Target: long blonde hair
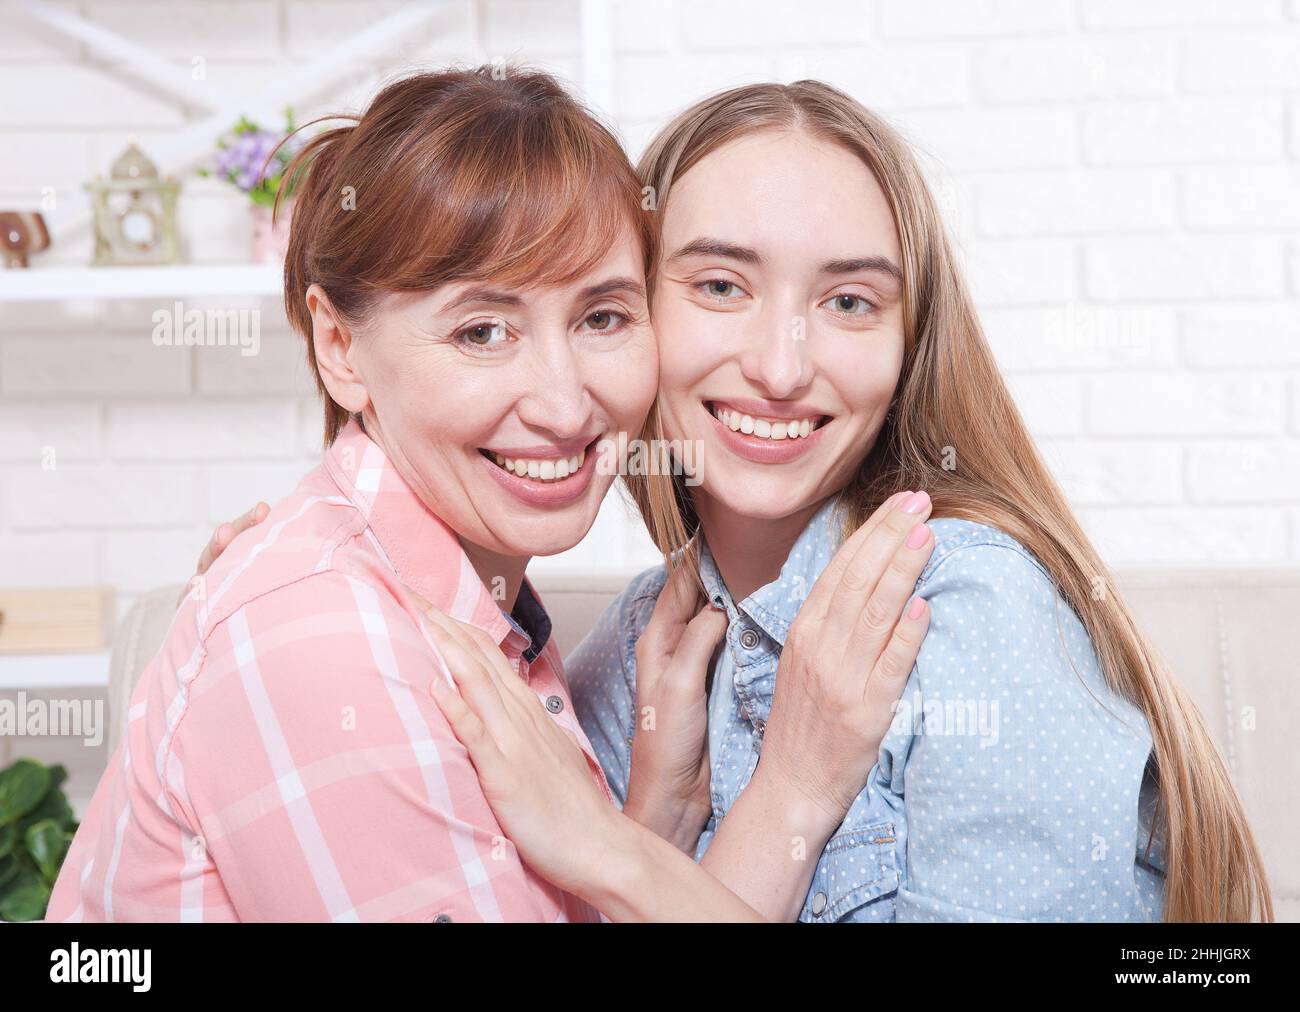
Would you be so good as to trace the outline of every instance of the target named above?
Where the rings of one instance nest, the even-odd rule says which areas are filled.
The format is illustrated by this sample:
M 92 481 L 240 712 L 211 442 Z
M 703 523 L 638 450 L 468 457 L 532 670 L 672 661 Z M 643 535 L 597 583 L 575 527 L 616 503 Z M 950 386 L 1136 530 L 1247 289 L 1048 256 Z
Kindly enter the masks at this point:
M 802 81 L 789 85 L 765 84 L 736 88 L 698 102 L 663 129 L 643 155 L 637 170 L 662 215 L 674 182 L 702 158 L 733 139 L 765 130 L 800 130 L 848 148 L 872 170 L 892 210 L 902 252 L 905 353 L 894 405 L 872 448 L 842 494 L 847 532 L 862 524 L 885 498 L 901 489 L 925 489 L 934 501 L 934 515 L 966 519 L 996 527 L 1020 541 L 1041 562 L 1088 632 L 1110 687 L 1142 709 L 1153 737 L 1160 800 L 1151 830 L 1166 842 L 1165 919 L 1170 922 L 1272 920 L 1272 904 L 1260 854 L 1223 761 L 1198 710 L 1144 636 L 1106 568 L 1041 459 L 994 363 L 933 197 L 907 143 L 886 122 L 843 93 L 819 81 Z M 660 472 L 624 480 L 656 544 L 668 560 L 696 560 L 698 518 L 682 478 Z M 642 437 L 666 446 L 657 408 L 648 419 Z

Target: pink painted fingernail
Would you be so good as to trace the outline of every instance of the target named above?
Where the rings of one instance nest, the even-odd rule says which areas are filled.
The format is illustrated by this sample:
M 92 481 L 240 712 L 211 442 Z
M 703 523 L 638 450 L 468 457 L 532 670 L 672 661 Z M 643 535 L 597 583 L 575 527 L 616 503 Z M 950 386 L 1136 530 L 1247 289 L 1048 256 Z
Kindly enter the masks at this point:
M 908 619 L 913 620 L 919 619 L 925 610 L 925 600 L 919 596 L 914 598 L 908 609 L 907 614 Z
M 902 511 L 908 514 L 919 514 L 926 506 L 929 502 L 929 496 L 923 491 L 916 492 L 902 505 Z
M 906 546 L 911 549 L 918 549 L 924 546 L 929 538 L 929 529 L 926 524 L 922 523 L 915 526 L 909 534 L 905 542 Z

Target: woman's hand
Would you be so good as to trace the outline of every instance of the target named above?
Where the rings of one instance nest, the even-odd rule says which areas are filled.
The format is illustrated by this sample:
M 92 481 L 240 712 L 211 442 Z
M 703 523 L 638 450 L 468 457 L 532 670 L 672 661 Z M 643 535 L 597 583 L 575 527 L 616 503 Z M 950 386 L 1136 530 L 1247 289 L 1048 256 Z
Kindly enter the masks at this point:
M 435 699 L 475 766 L 481 787 L 504 832 L 527 863 L 548 880 L 567 892 L 589 897 L 594 874 L 616 863 L 609 851 L 620 848 L 624 819 L 594 781 L 587 759 L 570 732 L 559 727 L 544 710 L 541 700 L 522 680 L 496 644 L 480 629 L 452 618 L 422 601 L 436 645 L 454 680 L 454 688 L 436 674 L 432 687 Z
M 599 789 L 572 734 L 557 725 L 489 637 L 476 627 L 461 623 L 421 602 L 431 621 L 430 631 L 455 683 L 455 689 L 435 674 L 433 692 L 458 739 L 465 747 L 475 767 L 481 787 L 502 828 L 524 861 L 556 886 L 582 898 L 616 921 L 754 921 L 761 915 L 669 843 L 621 813 Z
M 221 524 L 214 532 L 210 540 L 201 553 L 194 575 L 188 581 L 177 602 L 178 606 L 182 603 L 199 578 L 205 574 L 215 560 L 235 538 L 239 534 L 264 520 L 268 514 L 270 507 L 264 502 L 258 502 L 254 507 L 233 521 Z
M 707 678 L 712 656 L 727 628 L 726 614 L 703 602 L 687 565 L 675 569 L 659 596 L 650 621 L 636 643 L 636 719 L 625 813 L 686 853 L 692 854 L 711 811 L 710 766 L 707 745 Z
M 430 630 L 455 683 L 454 689 L 434 674 L 434 696 L 473 764 L 484 796 L 519 855 L 543 878 L 585 900 L 614 921 L 757 921 L 763 918 L 734 893 L 670 844 L 620 812 L 601 792 L 572 733 L 559 728 L 487 634 L 421 603 L 430 619 Z
M 924 522 L 932 507 L 927 494 L 906 492 L 892 497 L 844 543 L 814 585 L 789 632 L 781 656 L 772 705 L 755 780 L 802 810 L 805 817 L 833 833 L 864 786 L 928 628 L 929 609 L 920 597 L 907 603 L 933 549 L 933 538 Z

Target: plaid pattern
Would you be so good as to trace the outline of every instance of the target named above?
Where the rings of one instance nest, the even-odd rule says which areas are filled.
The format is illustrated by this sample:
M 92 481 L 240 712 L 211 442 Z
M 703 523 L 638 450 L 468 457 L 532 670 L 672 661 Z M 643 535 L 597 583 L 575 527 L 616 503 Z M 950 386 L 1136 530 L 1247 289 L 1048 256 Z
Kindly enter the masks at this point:
M 585 735 L 575 719 L 556 646 L 541 628 L 538 644 L 494 602 L 450 529 L 429 512 L 354 420 L 289 497 L 227 549 L 178 611 L 161 651 L 145 671 L 134 693 L 124 743 L 114 755 L 72 844 L 49 905 L 50 921 L 398 920 L 594 920 L 596 911 L 532 873 L 500 830 L 467 757 L 428 690 L 433 678 L 448 677 L 407 587 L 442 610 L 487 631 L 543 701 L 558 695 L 564 707 L 552 718 L 575 734 L 602 791 L 610 793 Z M 524 585 L 535 615 L 545 616 Z

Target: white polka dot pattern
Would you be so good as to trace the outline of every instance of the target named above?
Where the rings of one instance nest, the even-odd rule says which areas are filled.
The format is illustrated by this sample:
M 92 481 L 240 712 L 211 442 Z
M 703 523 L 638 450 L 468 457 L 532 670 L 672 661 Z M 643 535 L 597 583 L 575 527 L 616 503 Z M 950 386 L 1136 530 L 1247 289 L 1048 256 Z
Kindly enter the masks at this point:
M 1159 920 L 1163 902 L 1163 858 L 1158 839 L 1146 853 L 1154 794 L 1149 730 L 1141 711 L 1108 688 L 1083 625 L 1036 561 L 1018 542 L 994 528 L 961 520 L 931 520 L 937 546 L 916 587 L 932 608 L 931 627 L 867 785 L 821 855 L 800 919 L 806 921 Z M 713 668 L 708 725 L 714 810 L 696 855 L 706 851 L 718 823 L 747 784 L 760 755 L 781 646 L 799 605 L 837 546 L 838 520 L 830 502 L 816 514 L 795 544 L 779 578 L 738 604 L 731 600 L 704 545 L 701 571 L 711 596 L 727 610 L 726 644 Z M 637 576 L 566 662 L 576 710 L 619 801 L 625 797 L 634 720 L 635 642 L 647 623 L 665 576 L 660 566 Z

